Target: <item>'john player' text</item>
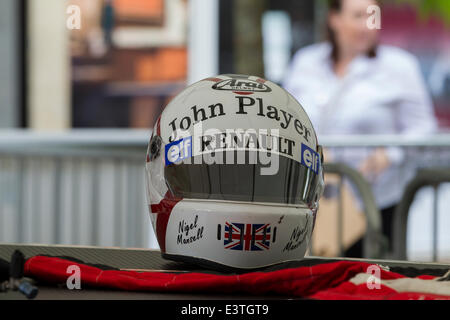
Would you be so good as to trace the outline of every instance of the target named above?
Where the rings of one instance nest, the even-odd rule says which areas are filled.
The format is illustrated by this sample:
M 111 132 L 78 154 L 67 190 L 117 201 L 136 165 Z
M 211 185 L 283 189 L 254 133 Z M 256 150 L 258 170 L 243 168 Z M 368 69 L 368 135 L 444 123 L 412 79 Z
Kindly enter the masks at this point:
M 179 228 L 177 238 L 177 244 L 189 244 L 198 240 L 202 238 L 203 236 L 203 232 L 204 228 L 203 226 L 199 227 L 197 225 L 198 219 L 198 215 L 196 215 L 193 222 L 189 224 L 189 223 L 184 220 L 182 220 L 179 224 Z
M 278 123 L 278 124 L 282 129 L 286 129 L 293 127 L 298 134 L 304 137 L 305 140 L 309 142 L 311 135 L 311 130 L 303 124 L 300 120 L 295 118 L 293 115 L 278 107 L 269 105 L 265 105 L 262 98 L 254 98 L 250 97 L 236 96 L 237 102 L 237 110 L 235 111 L 235 115 L 246 115 L 257 116 L 269 119 Z M 171 131 L 175 133 L 179 129 L 184 130 L 188 130 L 196 123 L 227 115 L 223 103 L 216 103 L 204 108 L 196 106 L 191 107 L 191 115 L 185 115 L 182 119 L 177 118 L 173 119 L 169 124 Z M 178 138 L 172 135 L 169 139 L 169 143 L 174 141 Z

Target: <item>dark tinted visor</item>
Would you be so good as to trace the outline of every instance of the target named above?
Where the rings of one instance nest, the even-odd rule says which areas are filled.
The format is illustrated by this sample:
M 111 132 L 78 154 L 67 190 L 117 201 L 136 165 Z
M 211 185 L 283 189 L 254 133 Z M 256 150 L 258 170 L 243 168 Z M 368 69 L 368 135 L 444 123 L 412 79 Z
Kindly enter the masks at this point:
M 285 204 L 305 204 L 310 206 L 316 201 L 317 187 L 321 178 L 317 174 L 300 163 L 289 158 L 281 155 L 278 158 L 278 169 L 274 175 L 261 175 L 261 168 L 267 168 L 269 165 L 255 164 L 194 164 L 201 162 L 191 159 L 192 164 L 173 164 L 165 167 L 165 176 L 168 187 L 176 197 L 194 199 L 205 199 L 252 202 L 259 202 Z M 245 154 L 248 158 L 248 150 Z

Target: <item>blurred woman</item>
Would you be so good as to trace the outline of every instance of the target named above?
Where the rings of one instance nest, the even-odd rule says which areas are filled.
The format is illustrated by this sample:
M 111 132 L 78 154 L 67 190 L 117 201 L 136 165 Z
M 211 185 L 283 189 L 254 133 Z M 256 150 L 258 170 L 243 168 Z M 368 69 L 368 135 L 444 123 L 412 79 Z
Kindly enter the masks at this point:
M 376 0 L 331 0 L 328 18 L 328 41 L 301 49 L 295 55 L 283 86 L 296 98 L 300 101 L 311 118 L 318 135 L 384 134 L 411 134 L 418 135 L 432 133 L 437 127 L 430 97 L 425 86 L 417 59 L 412 55 L 398 48 L 378 44 L 378 30 L 369 28 L 367 21 L 372 18 L 368 12 L 369 6 L 378 5 Z M 360 170 L 371 183 L 376 200 L 382 214 L 383 232 L 390 239 L 393 212 L 402 195 L 407 179 L 402 166 L 404 155 L 400 148 L 380 148 L 368 151 L 368 148 L 341 148 L 329 151 L 328 161 L 343 162 Z M 361 241 L 347 252 L 347 256 L 362 256 Z

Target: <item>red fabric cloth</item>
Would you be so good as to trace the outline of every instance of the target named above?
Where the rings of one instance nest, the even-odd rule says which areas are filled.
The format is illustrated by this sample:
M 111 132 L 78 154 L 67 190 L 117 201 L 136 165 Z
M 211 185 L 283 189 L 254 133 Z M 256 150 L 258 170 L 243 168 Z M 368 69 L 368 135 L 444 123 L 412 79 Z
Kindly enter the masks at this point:
M 238 275 L 219 275 L 204 273 L 183 273 L 143 272 L 112 270 L 105 270 L 95 267 L 60 258 L 43 256 L 34 256 L 26 261 L 24 269 L 25 276 L 49 283 L 65 283 L 71 274 L 66 272 L 69 266 L 76 265 L 80 268 L 80 277 L 82 286 L 109 288 L 132 291 L 175 292 L 204 293 L 242 293 L 254 295 L 275 294 L 286 296 L 320 299 L 346 299 L 367 300 L 390 299 L 450 299 L 450 296 L 444 296 L 416 293 L 400 293 L 382 284 L 380 289 L 369 290 L 366 284 L 356 285 L 348 281 L 357 274 L 364 273 L 370 265 L 366 263 L 345 261 L 317 265 L 309 267 L 303 267 L 267 272 L 254 272 Z M 386 280 L 404 278 L 401 274 L 381 270 L 381 279 Z

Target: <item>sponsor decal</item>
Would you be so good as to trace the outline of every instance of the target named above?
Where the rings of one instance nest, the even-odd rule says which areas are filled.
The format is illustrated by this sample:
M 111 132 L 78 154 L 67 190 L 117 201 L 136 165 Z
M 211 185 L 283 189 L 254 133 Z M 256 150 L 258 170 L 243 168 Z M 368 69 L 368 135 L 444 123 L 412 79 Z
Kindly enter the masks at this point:
M 302 144 L 301 147 L 301 164 L 305 166 L 310 169 L 317 174 L 318 174 L 320 166 L 320 155 L 312 149 L 307 146 L 308 145 Z
M 178 163 L 185 159 L 192 157 L 192 137 L 188 137 L 171 143 L 165 146 L 165 161 L 166 165 Z
M 220 90 L 231 91 L 238 93 L 243 93 L 266 92 L 270 92 L 273 90 L 262 81 L 256 81 L 248 79 L 239 79 L 233 78 L 235 79 L 230 79 L 224 80 L 213 85 L 212 89 L 216 90 Z
M 193 158 L 196 164 L 236 164 L 234 156 L 229 156 L 222 151 L 251 151 L 257 152 L 257 159 L 252 155 L 251 160 L 242 160 L 238 157 L 237 164 L 262 164 L 261 175 L 272 175 L 278 173 L 278 155 L 284 155 L 302 164 L 318 174 L 320 167 L 320 156 L 317 151 L 307 145 L 311 138 L 313 131 L 294 115 L 278 107 L 266 104 L 262 98 L 256 98 L 241 96 L 237 96 L 234 113 L 232 105 L 225 108 L 222 103 L 211 104 L 207 107 L 193 106 L 188 113 L 183 116 L 174 118 L 168 124 L 170 135 L 168 139 L 169 143 L 165 146 L 165 164 L 170 165 L 183 163 L 190 164 L 187 159 Z M 279 128 L 263 129 L 220 129 L 209 128 L 203 131 L 203 122 L 219 117 L 230 116 L 229 112 L 233 112 L 235 116 L 256 117 L 261 117 L 277 123 L 282 130 L 291 130 L 290 134 L 295 133 L 302 137 L 306 143 L 300 146 L 294 138 L 283 137 L 283 132 Z M 153 153 L 156 157 L 157 153 L 150 152 L 150 156 L 147 160 L 151 161 Z M 236 81 L 241 79 L 231 79 Z
M 294 140 L 289 139 L 279 136 L 278 130 L 273 130 L 270 133 L 265 130 L 261 130 L 257 131 L 252 129 L 246 130 L 226 130 L 226 132 L 216 131 L 210 130 L 203 135 L 197 138 L 194 143 L 199 143 L 197 151 L 200 153 L 207 153 L 225 151 L 232 151 L 236 150 L 245 151 L 251 151 L 272 152 L 290 156 L 293 157 L 293 152 L 296 144 Z
M 185 221 L 186 220 L 180 220 L 179 225 L 177 237 L 177 243 L 178 245 L 183 244 L 189 244 L 195 242 L 203 237 L 204 226 L 199 226 L 198 223 L 198 215 L 196 215 L 194 219 L 195 220 L 190 223 Z
M 241 251 L 262 251 L 270 249 L 271 229 L 270 224 L 254 224 L 232 223 L 226 222 L 224 230 L 224 247 L 225 249 Z
M 198 133 L 195 129 L 194 136 L 181 139 L 169 144 L 165 148 L 165 165 L 184 164 L 206 164 L 210 165 L 215 164 L 260 164 L 261 175 L 273 175 L 277 173 L 279 168 L 279 154 L 284 154 L 293 158 L 293 153 L 295 146 L 295 141 L 281 137 L 276 129 L 269 133 L 265 130 L 258 131 L 250 129 L 245 131 L 241 129 L 221 131 L 209 129 L 204 133 Z
M 279 126 L 282 130 L 288 130 L 292 129 L 309 143 L 313 130 L 294 115 L 288 112 L 281 107 L 266 104 L 264 99 L 260 98 L 255 98 L 247 96 L 236 96 L 233 112 L 233 105 L 227 103 L 227 108 L 220 102 L 212 104 L 206 107 L 202 107 L 195 105 L 190 108 L 190 112 L 179 117 L 176 117 L 168 123 L 169 131 L 173 133 L 169 138 L 169 142 L 174 142 L 177 138 L 177 134 L 192 129 L 196 124 L 209 121 L 211 119 L 217 119 L 218 117 L 235 116 L 243 116 L 252 118 L 257 117 L 268 119 Z

